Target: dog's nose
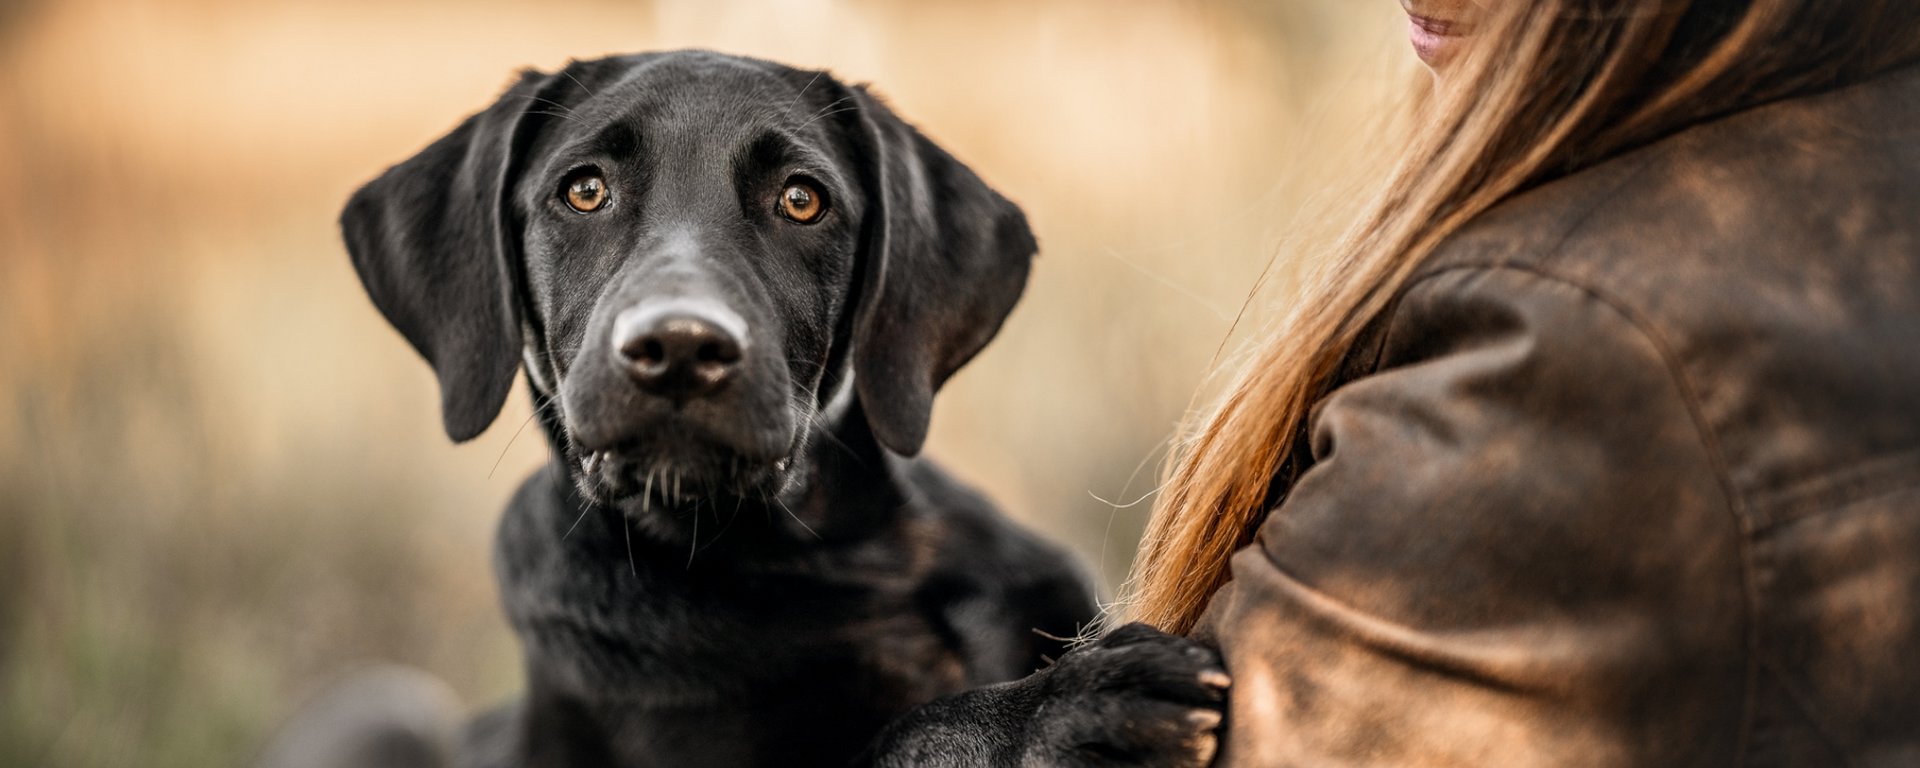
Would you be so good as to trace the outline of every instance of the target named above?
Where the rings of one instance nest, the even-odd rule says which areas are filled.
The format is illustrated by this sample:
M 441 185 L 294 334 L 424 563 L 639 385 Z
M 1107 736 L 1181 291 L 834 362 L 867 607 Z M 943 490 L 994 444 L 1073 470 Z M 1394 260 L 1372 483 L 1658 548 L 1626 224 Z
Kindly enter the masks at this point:
M 681 401 L 713 393 L 733 377 L 743 357 L 745 342 L 744 324 L 736 314 L 709 302 L 674 301 L 630 308 L 616 318 L 613 334 L 617 362 L 643 390 Z

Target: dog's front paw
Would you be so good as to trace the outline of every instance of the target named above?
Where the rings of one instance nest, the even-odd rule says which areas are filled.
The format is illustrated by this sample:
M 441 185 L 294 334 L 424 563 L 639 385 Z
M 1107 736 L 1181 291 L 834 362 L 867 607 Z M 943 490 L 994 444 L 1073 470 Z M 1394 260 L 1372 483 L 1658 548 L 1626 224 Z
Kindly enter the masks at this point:
M 1070 652 L 1040 676 L 1040 700 L 1027 727 L 1020 762 L 1024 765 L 1100 766 L 1123 765 L 1198 767 L 1210 764 L 1217 748 L 1217 732 L 1224 716 L 1226 690 L 1230 682 L 1217 653 L 1197 643 L 1137 623 L 1121 627 L 1089 645 Z

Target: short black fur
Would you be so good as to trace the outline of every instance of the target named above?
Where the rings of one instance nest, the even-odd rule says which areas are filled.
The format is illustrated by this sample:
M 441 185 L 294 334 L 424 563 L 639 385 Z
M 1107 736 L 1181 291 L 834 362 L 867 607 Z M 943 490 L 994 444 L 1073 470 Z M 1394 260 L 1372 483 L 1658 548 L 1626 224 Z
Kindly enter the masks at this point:
M 466 765 L 831 765 L 845 763 L 890 719 L 937 696 L 1030 673 L 1094 616 L 1090 588 L 1069 556 L 1013 526 L 977 494 L 920 459 L 935 391 L 991 339 L 1021 293 L 1036 246 L 1021 211 L 864 91 L 821 73 L 703 51 L 576 61 L 557 74 L 526 73 L 494 105 L 358 191 L 341 217 L 349 251 L 374 303 L 432 366 L 439 379 L 447 434 L 469 440 L 492 423 L 523 363 L 554 460 L 522 486 L 501 523 L 495 560 L 504 606 L 524 645 L 529 688 L 522 700 L 473 722 L 459 762 Z M 797 183 L 825 201 L 826 213 L 810 224 L 783 217 L 780 198 Z M 604 180 L 605 202 L 583 214 L 567 192 L 582 177 Z

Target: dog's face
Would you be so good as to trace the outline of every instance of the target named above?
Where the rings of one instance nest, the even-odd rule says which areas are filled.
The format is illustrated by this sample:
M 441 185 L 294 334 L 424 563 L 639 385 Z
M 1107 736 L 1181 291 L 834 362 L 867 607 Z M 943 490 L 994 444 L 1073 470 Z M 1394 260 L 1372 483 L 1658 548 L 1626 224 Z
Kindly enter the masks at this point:
M 797 102 L 800 88 L 762 65 L 699 57 L 654 61 L 620 81 L 604 84 L 543 136 L 513 195 L 525 216 L 522 259 L 543 357 L 587 492 L 606 498 L 650 493 L 654 505 L 669 506 L 686 497 L 777 491 L 816 414 L 843 379 L 827 375 L 838 324 L 852 295 L 863 205 L 858 168 L 839 121 L 817 119 L 825 106 Z
M 446 429 L 456 441 L 473 437 L 493 421 L 523 360 L 547 425 L 580 490 L 670 534 L 677 507 L 716 500 L 776 497 L 805 472 L 806 445 L 827 419 L 856 400 L 879 444 L 909 456 L 921 448 L 935 390 L 990 339 L 1021 292 L 1035 245 L 1019 210 L 865 93 L 819 73 L 700 51 L 581 61 L 554 75 L 526 74 L 498 103 L 356 193 L 342 219 L 353 260 L 376 303 L 440 375 Z

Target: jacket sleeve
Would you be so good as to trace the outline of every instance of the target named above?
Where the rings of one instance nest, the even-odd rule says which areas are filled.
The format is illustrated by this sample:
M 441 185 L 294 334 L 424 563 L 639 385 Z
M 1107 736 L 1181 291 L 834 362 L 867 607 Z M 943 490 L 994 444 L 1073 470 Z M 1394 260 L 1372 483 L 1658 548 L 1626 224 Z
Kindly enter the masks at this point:
M 1309 426 L 1313 460 L 1232 564 L 1231 581 L 1212 599 L 1195 635 L 1220 647 L 1234 680 L 1220 766 L 1609 766 L 1726 763 L 1740 746 L 1748 681 L 1746 577 L 1740 530 L 1727 502 L 1709 440 L 1696 421 L 1702 405 L 1637 318 L 1583 287 L 1534 272 L 1508 268 L 1456 268 L 1423 279 L 1405 292 L 1386 325 L 1375 372 L 1340 387 L 1322 400 Z

